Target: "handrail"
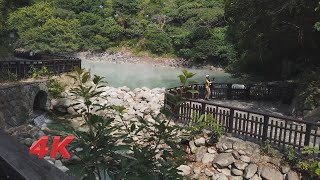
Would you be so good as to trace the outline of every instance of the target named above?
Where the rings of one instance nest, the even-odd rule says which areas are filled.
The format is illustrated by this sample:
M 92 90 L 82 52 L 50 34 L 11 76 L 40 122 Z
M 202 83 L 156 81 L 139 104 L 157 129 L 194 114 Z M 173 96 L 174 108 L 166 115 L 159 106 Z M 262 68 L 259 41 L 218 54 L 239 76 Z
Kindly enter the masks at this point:
M 295 118 L 262 112 L 224 105 L 199 99 L 200 96 L 196 96 L 188 94 L 184 94 L 182 95 L 185 102 L 176 106 L 169 99 L 168 95 L 170 94 L 171 96 L 175 94 L 174 90 L 178 90 L 184 87 L 181 86 L 166 89 L 165 100 L 165 107 L 171 107 L 174 111 L 175 120 L 186 124 L 193 120 L 194 112 L 197 117 L 201 114 L 207 118 L 208 114 L 212 114 L 215 119 L 224 127 L 227 132 L 243 137 L 246 139 L 252 139 L 263 141 L 261 142 L 270 141 L 275 146 L 283 150 L 288 145 L 293 146 L 299 153 L 304 146 L 311 146 L 315 147 L 320 145 L 320 123 L 316 122 L 311 122 Z M 258 88 L 256 94 L 249 91 L 251 96 L 263 94 L 266 91 L 277 91 L 268 89 Z M 189 88 L 199 90 L 200 85 L 203 89 L 204 85 L 200 84 L 189 85 Z M 290 88 L 286 86 L 281 87 L 273 85 L 274 88 Z M 227 83 L 216 83 L 216 85 L 224 85 Z M 253 98 L 248 96 L 242 96 L 245 98 Z M 228 84 L 228 88 L 231 88 L 231 84 Z M 287 91 L 293 91 L 289 89 L 284 89 Z M 281 96 L 276 96 L 276 98 L 281 98 Z M 250 85 L 253 86 L 261 86 L 259 85 Z M 263 91 L 262 94 L 259 90 Z M 236 92 L 235 95 L 239 95 Z M 230 94 L 230 89 L 228 91 Z
M 268 116 L 274 118 L 288 120 L 300 123 L 304 123 L 317 126 L 320 126 L 320 123 L 311 122 L 304 120 L 294 118 L 283 115 L 283 116 L 278 115 L 269 113 L 265 113 L 253 110 L 249 110 L 242 108 L 234 107 L 226 105 L 223 105 L 216 103 L 208 101 L 193 99 L 189 99 L 189 101 L 200 103 L 204 103 L 204 102 L 209 105 L 219 106 L 225 108 L 241 111 L 246 112 L 263 116 Z
M 0 61 L 0 72 L 6 76 L 15 75 L 16 75 L 18 79 L 26 78 L 32 66 L 36 68 L 47 67 L 49 72 L 53 74 L 59 74 L 73 71 L 75 67 L 80 67 L 81 69 L 81 59 L 73 57 L 71 57 L 60 55 L 39 55 L 36 57 L 41 57 L 37 59 L 25 59 L 21 60 L 5 61 Z

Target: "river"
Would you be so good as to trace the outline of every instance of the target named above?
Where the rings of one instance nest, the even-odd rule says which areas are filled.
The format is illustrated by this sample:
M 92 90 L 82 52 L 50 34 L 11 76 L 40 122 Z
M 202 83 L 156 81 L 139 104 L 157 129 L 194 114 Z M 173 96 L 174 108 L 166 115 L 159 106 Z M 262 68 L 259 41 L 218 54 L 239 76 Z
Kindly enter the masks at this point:
M 83 60 L 82 65 L 83 68 L 90 69 L 91 73 L 104 77 L 110 86 L 117 87 L 126 86 L 130 88 L 145 87 L 151 88 L 160 87 L 173 87 L 179 85 L 179 79 L 177 76 L 183 72 L 181 72 L 182 68 L 162 67 L 155 67 L 151 65 L 147 64 L 118 64 L 107 62 L 102 62 Z M 210 75 L 210 79 L 215 76 L 215 82 L 221 82 L 228 83 L 237 82 L 236 78 L 232 78 L 230 74 L 223 72 L 219 71 L 215 71 L 203 69 L 186 69 L 190 72 L 197 73 L 192 79 L 199 83 L 204 83 L 205 77 L 206 74 Z

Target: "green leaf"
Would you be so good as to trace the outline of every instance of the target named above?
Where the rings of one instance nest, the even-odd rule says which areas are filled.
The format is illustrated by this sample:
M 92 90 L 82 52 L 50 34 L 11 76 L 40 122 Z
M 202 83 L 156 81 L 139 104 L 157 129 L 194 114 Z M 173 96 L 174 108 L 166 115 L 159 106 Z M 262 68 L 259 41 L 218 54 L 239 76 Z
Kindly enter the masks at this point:
M 90 76 L 90 73 L 89 72 L 85 72 L 82 78 L 82 82 L 83 84 L 87 82 Z
M 188 71 L 184 69 L 185 70 L 182 70 L 183 73 L 186 78 L 189 73 Z
M 187 78 L 191 78 L 197 74 L 194 73 L 187 73 L 189 74 L 185 75 Z
M 187 83 L 186 82 L 186 80 L 185 76 L 181 75 L 177 76 L 180 78 L 180 82 L 183 84 Z

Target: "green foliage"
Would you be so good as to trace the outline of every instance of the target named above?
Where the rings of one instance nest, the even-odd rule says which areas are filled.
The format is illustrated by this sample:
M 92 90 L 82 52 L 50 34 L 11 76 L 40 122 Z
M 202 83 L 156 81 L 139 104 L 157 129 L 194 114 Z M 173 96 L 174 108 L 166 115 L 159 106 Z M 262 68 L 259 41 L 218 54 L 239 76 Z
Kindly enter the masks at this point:
M 151 51 L 152 53 L 160 55 L 172 52 L 172 45 L 171 40 L 167 35 L 167 34 L 161 31 L 151 28 L 147 30 L 145 35 L 146 41 L 145 43 L 146 49 Z
M 263 143 L 261 149 L 261 153 L 268 156 L 273 157 L 277 157 L 277 153 L 275 149 L 273 148 L 272 144 L 268 141 L 264 142 Z
M 0 80 L 1 84 L 3 82 L 16 82 L 18 79 L 17 75 L 8 71 L 3 71 L 5 70 L 1 71 L 0 72 Z
M 294 164 L 298 161 L 298 157 L 295 149 L 291 146 L 286 146 L 284 150 L 285 160 L 289 162 L 290 164 Z
M 65 91 L 64 87 L 61 84 L 57 79 L 49 78 L 48 89 L 50 96 L 54 98 L 61 98 L 61 93 Z
M 98 1 L 76 0 L 54 0 L 49 2 L 45 1 L 32 1 L 24 7 L 9 13 L 9 18 L 4 18 L 3 22 L 7 21 L 8 26 L 10 30 L 16 32 L 18 36 L 15 46 L 24 48 L 29 50 L 45 52 L 72 52 L 82 50 L 99 51 L 103 51 L 109 48 L 116 47 L 126 42 L 131 42 L 130 47 L 136 50 L 150 52 L 156 55 L 162 55 L 179 56 L 198 61 L 205 61 L 225 65 L 235 59 L 233 46 L 229 42 L 226 36 L 226 31 L 227 27 L 223 19 L 224 13 L 224 0 L 207 1 L 199 0 L 194 1 L 166 0 L 153 1 L 145 0 L 134 1 L 126 0 L 112 0 Z
M 192 115 L 192 119 L 189 123 L 187 130 L 190 131 L 189 139 L 202 134 L 205 129 L 210 130 L 210 140 L 212 143 L 216 143 L 218 142 L 220 137 L 224 134 L 224 128 L 218 123 L 216 119 L 214 119 L 212 114 L 204 115 L 203 113 L 200 117 L 197 113 L 193 113 Z
M 77 129 L 71 128 L 71 132 L 77 138 L 72 142 L 73 149 L 79 147 L 83 148 L 80 152 L 75 151 L 76 155 L 82 160 L 87 179 L 104 179 L 106 175 L 114 179 L 182 179 L 176 168 L 182 163 L 183 153 L 179 145 L 179 140 L 177 135 L 179 128 L 170 125 L 170 120 L 161 119 L 162 115 L 160 114 L 154 117 L 155 123 L 151 124 L 143 118 L 138 118 L 138 121 L 123 121 L 123 114 L 126 108 L 119 106 L 104 106 L 99 104 L 96 100 L 104 97 L 102 96 L 104 84 L 103 78 L 96 76 L 92 79 L 93 85 L 89 85 L 90 77 L 90 73 L 80 68 L 76 68 L 76 75 L 68 75 L 72 78 L 80 85 L 71 89 L 70 92 L 78 103 L 72 105 L 82 118 L 85 123 L 81 126 L 88 130 L 82 131 Z M 139 134 L 143 134 L 143 144 L 139 144 L 133 137 Z M 111 110 L 117 113 L 98 115 L 95 112 L 107 113 L 107 111 Z M 159 158 L 155 158 L 160 150 L 163 155 Z M 170 113 L 164 110 L 162 112 L 170 118 Z M 164 142 L 167 147 L 163 147 Z
M 275 1 L 270 0 L 264 1 L 260 1 L 250 0 L 246 1 L 238 0 L 226 0 L 225 12 L 225 16 L 229 26 L 228 31 L 228 35 L 238 52 L 238 59 L 232 66 L 233 71 L 263 76 L 264 79 L 280 80 L 294 77 L 303 72 L 309 72 L 306 67 L 319 66 L 319 61 L 317 60 L 320 55 L 318 50 L 320 46 L 318 32 L 314 32 L 315 22 L 319 20 L 320 16 L 319 12 L 314 11 L 318 6 L 318 2 L 314 1 L 291 0 Z M 310 19 L 307 21 L 300 21 L 301 18 Z
M 316 107 L 320 106 L 320 81 L 318 77 L 319 77 L 320 73 L 320 68 L 313 70 L 312 69 L 305 73 L 300 77 L 298 78 L 297 82 L 298 86 L 297 93 L 297 97 L 299 97 L 304 104 L 307 104 L 311 106 L 312 107 Z
M 320 153 L 320 151 L 319 147 L 309 147 L 305 146 L 302 152 L 303 155 L 306 155 L 306 156 L 299 160 L 298 167 L 308 173 L 311 178 L 319 178 L 320 176 L 320 162 L 316 157 L 315 158 L 316 154 Z M 308 155 L 310 155 L 312 156 L 308 156 Z
M 37 79 L 38 78 L 44 77 L 49 75 L 49 71 L 48 71 L 47 67 L 44 66 L 40 68 L 36 68 L 35 66 L 30 66 L 30 69 L 28 73 L 29 75 L 29 77 Z

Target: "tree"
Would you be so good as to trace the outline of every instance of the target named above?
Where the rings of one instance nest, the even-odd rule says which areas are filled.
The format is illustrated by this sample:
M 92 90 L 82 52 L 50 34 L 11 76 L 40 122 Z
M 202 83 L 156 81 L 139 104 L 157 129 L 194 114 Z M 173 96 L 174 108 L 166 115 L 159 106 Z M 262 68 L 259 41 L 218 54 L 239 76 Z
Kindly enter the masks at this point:
M 40 52 L 50 52 L 54 53 L 69 52 L 73 52 L 79 50 L 80 46 L 79 45 L 80 37 L 79 39 L 78 33 L 80 25 L 78 20 L 63 20 L 59 18 L 51 18 L 45 22 L 42 26 L 29 29 L 20 33 L 20 37 L 19 44 L 29 50 L 32 50 Z
M 301 72 L 303 72 L 307 65 L 315 63 L 316 57 L 319 57 L 319 33 L 315 32 L 314 25 L 319 17 L 314 10 L 318 4 L 314 1 L 293 0 L 279 1 L 273 1 L 269 0 L 263 1 L 257 1 L 251 0 L 247 1 L 233 0 L 226 0 L 226 18 L 229 24 L 229 32 L 230 38 L 236 46 L 239 53 L 239 61 L 233 65 L 237 71 L 260 75 L 270 79 L 286 79 L 295 76 Z

